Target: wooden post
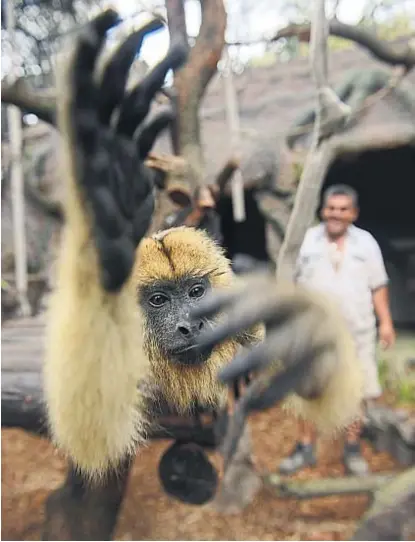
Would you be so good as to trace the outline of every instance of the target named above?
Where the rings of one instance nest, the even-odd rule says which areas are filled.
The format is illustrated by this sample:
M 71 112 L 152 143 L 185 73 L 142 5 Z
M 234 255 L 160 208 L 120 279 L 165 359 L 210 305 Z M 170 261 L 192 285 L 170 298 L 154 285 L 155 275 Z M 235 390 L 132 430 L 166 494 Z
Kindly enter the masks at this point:
M 11 181 L 12 203 L 13 233 L 15 264 L 15 277 L 20 311 L 23 316 L 28 316 L 31 312 L 27 297 L 27 262 L 24 206 L 24 178 L 22 162 L 22 136 L 21 113 L 18 107 L 9 105 L 7 110 L 11 159 Z M 7 0 L 7 30 L 14 51 L 15 44 L 14 41 L 14 26 L 15 28 L 14 8 L 12 0 Z M 8 77 L 11 82 L 15 74 L 15 56 L 13 53 L 11 69 Z
M 224 85 L 227 121 L 230 134 L 232 153 L 239 151 L 240 143 L 240 122 L 238 109 L 237 96 L 232 73 L 231 64 L 227 48 L 225 45 L 224 52 L 225 65 L 224 76 Z M 235 222 L 243 222 L 246 218 L 242 175 L 239 167 L 234 173 L 231 184 L 233 215 Z

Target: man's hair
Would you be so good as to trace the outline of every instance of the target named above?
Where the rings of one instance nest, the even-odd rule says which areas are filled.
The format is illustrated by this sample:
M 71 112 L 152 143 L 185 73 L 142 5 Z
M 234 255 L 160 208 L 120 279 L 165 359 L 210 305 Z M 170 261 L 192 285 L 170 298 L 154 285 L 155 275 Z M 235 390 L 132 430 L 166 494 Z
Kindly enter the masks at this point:
M 323 206 L 327 205 L 327 201 L 330 197 L 340 195 L 344 196 L 348 196 L 352 201 L 354 208 L 358 209 L 358 195 L 355 189 L 347 185 L 343 184 L 337 184 L 331 186 L 325 190 L 323 197 Z

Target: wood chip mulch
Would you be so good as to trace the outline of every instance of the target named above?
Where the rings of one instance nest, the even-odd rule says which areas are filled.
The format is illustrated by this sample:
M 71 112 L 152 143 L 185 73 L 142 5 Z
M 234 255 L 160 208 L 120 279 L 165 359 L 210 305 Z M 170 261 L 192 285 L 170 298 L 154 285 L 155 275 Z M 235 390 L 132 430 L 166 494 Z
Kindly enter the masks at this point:
M 159 441 L 151 444 L 137 456 L 115 534 L 115 540 L 348 540 L 369 503 L 366 496 L 327 497 L 313 500 L 276 499 L 268 489 L 263 489 L 241 515 L 222 516 L 206 507 L 186 505 L 172 499 L 163 492 L 157 474 L 158 461 L 168 445 L 168 441 Z M 2 435 L 1 534 L 3 540 L 40 540 L 44 500 L 49 492 L 62 484 L 66 464 L 48 441 L 15 429 L 2 429 Z M 270 411 L 252 416 L 251 423 L 255 445 L 255 460 L 259 470 L 274 471 L 282 457 L 290 452 L 297 435 L 295 423 L 277 406 Z M 319 461 L 317 468 L 305 470 L 294 477 L 300 479 L 342 476 L 344 472 L 341 462 L 342 445 L 340 441 L 321 441 L 318 452 Z M 377 453 L 364 443 L 364 454 L 374 472 L 400 471 L 395 461 L 385 453 Z M 216 454 L 212 454 L 212 460 L 216 465 L 220 464 Z

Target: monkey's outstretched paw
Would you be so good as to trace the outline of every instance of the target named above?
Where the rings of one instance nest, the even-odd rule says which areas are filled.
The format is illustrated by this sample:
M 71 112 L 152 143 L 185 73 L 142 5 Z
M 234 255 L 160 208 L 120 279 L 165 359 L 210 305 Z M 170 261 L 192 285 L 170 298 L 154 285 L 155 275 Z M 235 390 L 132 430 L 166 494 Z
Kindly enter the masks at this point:
M 143 162 L 159 134 L 173 118 L 173 112 L 164 110 L 149 121 L 145 121 L 154 96 L 163 85 L 167 72 L 180 66 L 186 59 L 187 47 L 181 43 L 173 43 L 166 57 L 133 89 L 127 91 L 126 84 L 130 68 L 139 51 L 146 34 L 163 26 L 159 20 L 154 20 L 130 35 L 123 41 L 104 68 L 102 74 L 98 76 L 98 57 L 105 44 L 107 31 L 119 21 L 118 14 L 112 10 L 107 10 L 94 19 L 80 35 L 77 41 L 69 72 L 70 98 L 65 115 L 69 124 L 69 139 L 75 164 L 75 173 L 81 196 L 91 217 L 91 224 L 102 272 L 102 285 L 108 291 L 118 291 L 130 274 L 134 261 L 136 247 L 145 234 L 150 224 L 154 208 L 153 173 Z
M 229 460 L 235 451 L 247 417 L 251 411 L 269 408 L 285 397 L 288 393 L 295 392 L 307 398 L 316 397 L 323 391 L 336 360 L 336 341 L 323 304 L 317 304 L 302 288 L 292 285 L 278 286 L 268 274 L 248 278 L 245 286 L 234 290 L 212 294 L 200 303 L 194 313 L 195 318 L 210 318 L 221 315 L 220 323 L 214 328 L 203 333 L 199 341 L 199 349 L 210 350 L 223 341 L 240 333 L 262 322 L 266 328 L 266 337 L 263 342 L 238 355 L 220 372 L 219 377 L 222 382 L 230 384 L 253 373 L 255 377 L 235 406 L 224 443 L 224 456 Z M 316 374 L 316 365 L 320 368 Z

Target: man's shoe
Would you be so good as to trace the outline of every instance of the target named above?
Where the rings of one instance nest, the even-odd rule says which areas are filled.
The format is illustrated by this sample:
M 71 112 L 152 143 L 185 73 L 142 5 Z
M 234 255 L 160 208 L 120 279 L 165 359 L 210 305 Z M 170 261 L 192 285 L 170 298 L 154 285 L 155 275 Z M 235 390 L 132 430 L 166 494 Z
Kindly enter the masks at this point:
M 293 474 L 298 471 L 309 466 L 314 466 L 316 463 L 316 459 L 314 454 L 313 445 L 309 444 L 297 443 L 291 455 L 286 458 L 280 463 L 279 468 L 279 472 L 282 474 Z
M 364 458 L 361 453 L 360 445 L 357 443 L 346 443 L 344 448 L 344 452 L 343 459 L 346 471 L 346 473 L 355 476 L 365 476 L 369 474 L 369 468 L 368 464 Z

